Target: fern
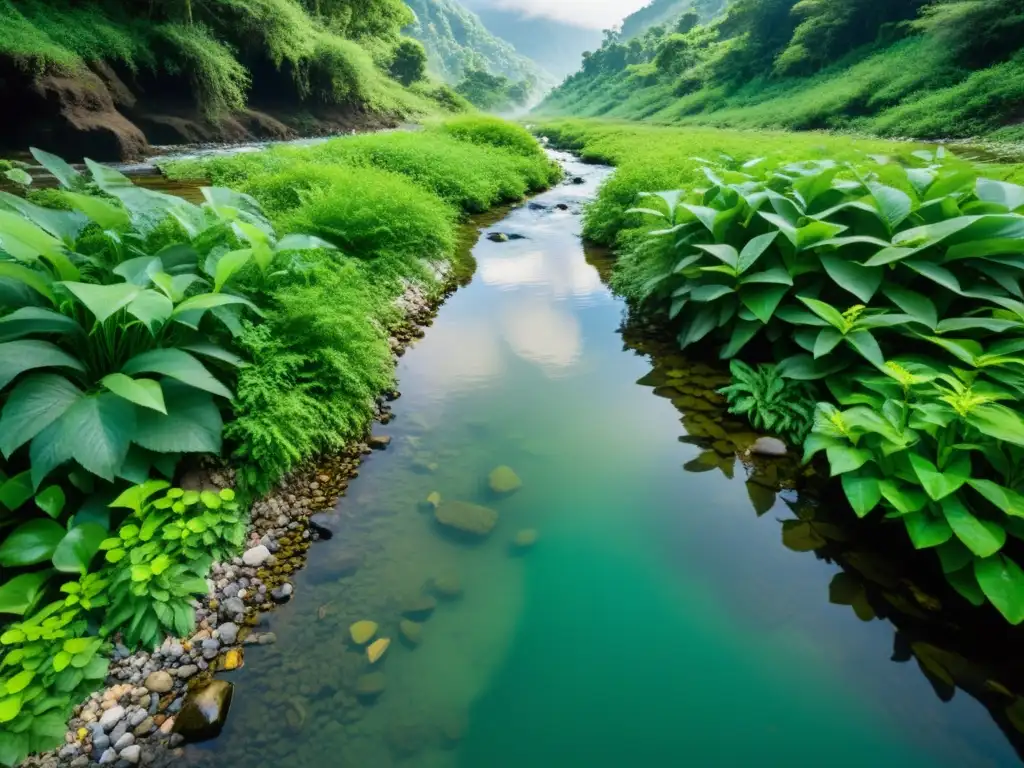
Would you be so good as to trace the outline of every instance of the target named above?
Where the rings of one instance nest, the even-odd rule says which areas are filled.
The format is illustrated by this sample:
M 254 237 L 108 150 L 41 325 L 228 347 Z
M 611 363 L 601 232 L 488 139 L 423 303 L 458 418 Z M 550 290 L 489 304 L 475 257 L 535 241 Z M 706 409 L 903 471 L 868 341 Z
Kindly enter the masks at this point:
M 734 383 L 718 391 L 728 400 L 730 413 L 743 416 L 758 430 L 779 436 L 792 445 L 801 445 L 808 435 L 813 424 L 814 413 L 817 400 L 809 384 L 786 379 L 779 375 L 775 365 L 762 365 L 755 368 L 734 359 L 730 365 Z

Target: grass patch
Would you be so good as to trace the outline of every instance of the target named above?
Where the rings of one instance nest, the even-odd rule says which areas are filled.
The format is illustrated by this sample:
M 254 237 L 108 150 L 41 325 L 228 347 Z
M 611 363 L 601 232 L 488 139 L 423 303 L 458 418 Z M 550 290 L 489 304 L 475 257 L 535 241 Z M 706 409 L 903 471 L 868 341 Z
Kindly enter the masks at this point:
M 339 447 L 365 431 L 373 414 L 373 397 L 392 383 L 393 370 L 386 330 L 399 319 L 393 303 L 411 279 L 438 289 L 432 264 L 453 262 L 457 250 L 459 216 L 518 199 L 555 181 L 559 173 L 527 131 L 491 118 L 437 124 L 423 130 L 340 138 L 307 147 L 276 148 L 265 152 L 172 163 L 164 170 L 172 179 L 202 178 L 249 193 L 260 203 L 280 233 L 299 232 L 320 236 L 341 250 L 306 256 L 308 269 L 269 291 L 263 303 L 271 307 L 265 322 L 248 330 L 242 342 L 255 362 L 240 373 L 234 420 L 225 430 L 244 468 L 240 478 L 247 488 L 262 492 L 304 459 Z

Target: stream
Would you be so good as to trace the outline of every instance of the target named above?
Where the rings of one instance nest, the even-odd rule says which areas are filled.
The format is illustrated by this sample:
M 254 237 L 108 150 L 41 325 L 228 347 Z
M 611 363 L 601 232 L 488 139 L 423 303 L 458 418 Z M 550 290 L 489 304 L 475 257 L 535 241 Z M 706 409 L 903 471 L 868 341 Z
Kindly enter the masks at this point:
M 965 693 L 942 702 L 917 663 L 893 663 L 894 627 L 884 620 L 867 621 L 829 594 L 842 568 L 780 539 L 780 520 L 795 520 L 791 493 L 753 492 L 733 451 L 748 440 L 741 425 L 716 426 L 720 371 L 676 356 L 653 360 L 625 343 L 620 331 L 626 309 L 600 279 L 600 254 L 587 255 L 580 238 L 580 208 L 611 170 L 555 154 L 584 184 L 558 186 L 485 229 L 524 236 L 505 243 L 481 238 L 472 251 L 478 266 L 473 282 L 450 298 L 426 336 L 400 360 L 395 420 L 374 433 L 392 437 L 389 449 L 369 456 L 336 509 L 321 519 L 335 535 L 311 548 L 307 567 L 294 577 L 295 598 L 261 620 L 278 642 L 245 647 L 245 667 L 225 676 L 236 685 L 231 713 L 219 739 L 187 747 L 185 763 L 194 766 L 321 768 L 539 768 L 651 766 L 1012 766 L 1021 760 L 984 705 Z M 500 519 L 490 536 L 475 544 L 452 536 L 438 525 L 426 497 L 433 493 L 497 510 Z M 348 635 L 352 622 L 374 620 L 392 644 L 373 668 Z M 438 598 L 436 608 L 419 605 L 420 643 L 403 642 L 398 625 L 404 610 L 427 594 Z M 488 487 L 488 474 L 504 464 L 522 479 L 522 489 L 499 499 Z M 512 541 L 524 528 L 538 531 L 536 546 L 519 551 Z M 355 693 L 372 671 L 380 695 L 370 702 Z M 693 443 L 698 432 L 715 440 L 717 454 Z M 666 382 L 688 409 L 680 425 L 680 404 L 664 393 Z

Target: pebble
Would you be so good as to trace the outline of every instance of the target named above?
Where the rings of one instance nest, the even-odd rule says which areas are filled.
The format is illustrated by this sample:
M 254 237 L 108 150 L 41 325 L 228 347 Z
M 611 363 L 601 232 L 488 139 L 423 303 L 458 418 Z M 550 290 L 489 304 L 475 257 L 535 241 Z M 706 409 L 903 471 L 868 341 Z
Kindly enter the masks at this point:
M 223 612 L 231 616 L 236 616 L 245 612 L 245 606 L 243 601 L 238 597 L 233 597 L 224 600 L 222 604 Z
M 293 588 L 291 584 L 286 582 L 271 591 L 271 596 L 273 600 L 280 603 L 287 602 L 293 594 Z
M 86 755 L 82 755 L 72 760 L 70 764 L 70 768 L 85 768 L 89 763 L 89 759 Z
M 180 666 L 175 672 L 179 679 L 186 679 L 191 677 L 198 673 L 198 667 L 193 664 Z
M 221 642 L 226 645 L 234 645 L 236 642 L 239 629 L 235 623 L 231 622 L 226 622 L 218 627 Z
M 116 744 L 121 737 L 127 732 L 129 726 L 127 721 L 121 720 L 114 728 L 109 735 L 111 743 Z
M 134 732 L 135 736 L 142 737 L 151 732 L 155 726 L 154 718 L 147 716 L 144 720 L 135 727 Z
M 157 693 L 165 693 L 169 691 L 173 688 L 173 680 L 170 674 L 162 669 L 151 673 L 145 679 L 145 688 Z
M 131 764 L 138 764 L 141 756 L 141 747 L 138 745 L 130 745 L 120 752 L 120 758 L 127 761 Z
M 100 757 L 98 761 L 99 765 L 113 764 L 117 759 L 117 754 L 115 750 L 111 748 L 107 748 Z
M 273 644 L 277 642 L 277 638 L 275 633 L 271 632 L 261 634 L 258 641 L 259 645 L 268 645 Z
M 105 711 L 99 721 L 101 726 L 108 731 L 115 726 L 116 723 L 124 717 L 125 713 L 124 707 L 118 705 L 114 705 Z
M 245 565 L 252 567 L 261 567 L 272 554 L 267 547 L 263 545 L 259 545 L 247 550 L 243 555 L 242 559 Z
M 147 709 L 138 709 L 133 711 L 129 718 L 129 723 L 131 727 L 135 727 L 145 720 L 148 715 Z
M 135 740 L 135 736 L 131 733 L 125 733 L 113 744 L 113 748 L 119 752 L 133 744 Z
M 750 448 L 751 454 L 774 457 L 784 456 L 789 452 L 786 443 L 779 439 L 771 437 L 759 437 Z

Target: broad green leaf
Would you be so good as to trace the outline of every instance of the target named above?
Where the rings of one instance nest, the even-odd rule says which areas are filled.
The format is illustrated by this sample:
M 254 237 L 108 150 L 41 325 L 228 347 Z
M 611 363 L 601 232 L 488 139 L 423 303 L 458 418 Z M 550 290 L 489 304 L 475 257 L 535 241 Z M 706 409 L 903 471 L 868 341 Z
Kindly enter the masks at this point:
M 27 470 L 8 479 L 0 481 L 0 506 L 5 507 L 9 510 L 14 511 L 18 509 L 34 496 L 30 472 Z
M 822 242 L 833 239 L 839 234 L 847 229 L 847 227 L 822 221 L 813 221 L 806 225 L 796 229 L 794 244 L 799 252 L 815 247 Z
M 848 328 L 848 324 L 841 312 L 830 305 L 817 299 L 801 296 L 796 297 L 820 318 L 831 325 L 842 333 L 845 333 Z
M 723 296 L 734 293 L 734 289 L 727 285 L 710 284 L 694 287 L 690 292 L 689 296 L 692 300 L 704 303 L 712 302 Z
M 980 220 L 982 216 L 961 216 L 950 219 L 905 230 L 894 235 L 892 244 L 913 249 L 920 249 L 937 244 Z
M 13 168 L 6 171 L 4 174 L 6 178 L 15 183 L 26 187 L 31 186 L 33 182 L 33 177 L 21 168 Z
M 804 308 L 792 305 L 786 305 L 778 308 L 775 313 L 775 317 L 788 323 L 795 325 L 814 327 L 825 327 L 829 325 L 826 321 Z
M 873 477 L 851 473 L 844 473 L 841 478 L 842 487 L 849 502 L 858 517 L 863 518 L 873 510 L 881 500 L 882 496 L 878 480 Z
M 974 560 L 974 555 L 958 539 L 954 538 L 936 549 L 936 553 L 939 557 L 941 567 L 944 573 L 950 573 L 961 569 L 972 564 Z
M 23 307 L 0 318 L 0 342 L 18 339 L 28 335 L 48 333 L 61 334 L 74 333 L 80 331 L 80 327 L 72 318 L 49 309 L 34 307 Z
M 834 328 L 823 328 L 818 334 L 815 341 L 813 349 L 813 354 L 815 359 L 821 358 L 829 353 L 842 341 L 844 337 L 839 331 Z
M 790 288 L 785 285 L 761 284 L 743 285 L 740 291 L 740 298 L 743 303 L 762 323 L 767 324 L 771 319 L 775 311 Z
M 688 326 L 684 328 L 679 337 L 679 345 L 683 348 L 699 341 L 717 327 L 717 308 L 709 306 L 703 306 L 691 320 Z
M 100 543 L 106 538 L 107 532 L 102 526 L 94 523 L 85 523 L 71 529 L 61 541 L 52 557 L 54 567 L 60 572 L 85 574 L 91 561 L 98 551 Z
M 938 322 L 938 312 L 933 302 L 927 297 L 922 294 L 896 286 L 886 286 L 883 290 L 883 294 L 888 298 L 900 309 L 931 329 L 935 328 Z
M 101 380 L 101 384 L 120 397 L 146 408 L 152 409 L 162 413 L 166 413 L 162 390 L 159 383 L 155 380 L 142 378 L 134 379 L 122 373 L 114 373 L 106 376 Z
M 160 491 L 171 486 L 168 482 L 161 480 L 150 480 L 146 482 L 130 487 L 113 500 L 109 506 L 113 508 L 124 508 L 131 509 L 140 514 L 146 500 Z
M 86 369 L 77 359 L 69 355 L 53 343 L 39 340 L 22 339 L 15 341 L 0 343 L 0 389 L 6 387 L 14 378 L 28 370 L 51 367 L 68 368 L 82 372 Z
M 33 438 L 63 414 L 82 394 L 80 390 L 63 377 L 53 374 L 33 374 L 21 380 L 9 394 L 0 417 L 0 451 L 6 457 Z
M 18 213 L 0 209 L 0 249 L 6 252 L 19 261 L 33 264 L 41 255 L 51 259 L 59 259 L 66 258 L 64 254 L 65 247 L 62 241 Z
M 777 233 L 769 233 L 752 238 L 746 243 L 743 248 L 738 257 L 737 270 L 739 274 L 742 274 L 751 268 L 772 244 L 777 236 Z
M 51 485 L 41 491 L 36 495 L 35 500 L 36 505 L 53 519 L 59 518 L 64 508 L 66 500 L 63 490 L 57 485 Z
M 48 299 L 51 303 L 55 303 L 55 298 L 51 289 L 51 282 L 43 273 L 19 264 L 0 261 L 0 279 L 10 279 L 24 285 Z
M 239 367 L 247 365 L 246 361 L 237 355 L 217 345 L 205 342 L 199 342 L 182 346 L 181 349 L 212 359 L 219 360 L 235 367 Z
M 55 155 L 33 147 L 30 151 L 33 157 L 48 171 L 54 176 L 65 189 L 75 189 L 85 182 L 82 175 L 61 158 Z
M 105 230 L 127 230 L 131 225 L 131 220 L 126 210 L 122 207 L 102 198 L 71 192 L 64 192 L 64 198 L 68 200 L 72 208 L 81 212 Z
M 831 475 L 833 477 L 860 469 L 865 464 L 874 458 L 869 450 L 856 448 L 848 445 L 838 445 L 826 448 L 826 454 L 830 465 Z
M 276 244 L 274 248 L 275 252 L 297 251 L 318 249 L 337 250 L 336 246 L 322 239 L 313 236 L 300 234 L 288 234 L 281 238 Z
M 22 711 L 22 696 L 19 694 L 14 694 L 0 699 L 0 723 L 10 722 Z M 19 760 L 24 758 L 26 755 L 18 755 Z M 6 737 L 7 733 L 3 733 L 2 736 Z
M 977 196 L 980 200 L 1004 206 L 1012 212 L 1024 205 L 1024 187 L 1014 184 L 990 179 L 980 178 L 976 181 L 975 191 Z
M 926 494 L 916 488 L 907 485 L 903 485 L 894 480 L 885 479 L 880 481 L 879 485 L 883 496 L 900 514 L 909 514 L 921 511 L 928 504 L 928 498 Z
M 221 293 L 207 293 L 190 297 L 177 305 L 172 313 L 172 318 L 180 318 L 187 314 L 196 313 L 200 315 L 204 312 L 213 308 L 231 305 L 239 305 L 246 306 L 259 316 L 263 313 L 249 300 L 244 297 Z
M 1017 625 L 1024 621 L 1024 573 L 1016 562 L 1004 555 L 1000 554 L 989 557 L 976 559 L 974 563 L 974 571 L 978 582 L 985 595 L 989 600 L 1011 624 Z
M 957 294 L 962 294 L 963 291 L 957 278 L 952 272 L 945 268 L 927 261 L 922 261 L 908 260 L 903 264 L 921 275 Z
M 1000 333 L 1021 327 L 1021 323 L 1016 320 L 1008 320 L 980 317 L 964 317 L 960 318 L 951 318 L 943 320 L 934 328 L 937 333 L 952 333 L 976 330 L 994 333 Z
M 957 245 L 952 246 L 947 250 L 944 262 L 950 262 L 959 260 L 1024 253 L 1024 240 L 1012 238 L 996 238 L 980 241 L 970 241 Z
M 877 252 L 866 261 L 863 266 L 868 268 L 875 267 L 880 267 L 895 262 L 904 260 L 912 256 L 918 252 L 918 249 L 896 246 L 889 246 Z
M 140 410 L 138 414 L 138 433 L 134 441 L 142 447 L 160 453 L 203 453 L 220 454 L 222 425 L 220 412 L 211 395 L 169 379 L 161 382 L 168 415 L 163 415 L 149 409 Z
M 953 535 L 952 529 L 945 519 L 933 516 L 929 510 L 926 508 L 920 511 L 906 514 L 902 518 L 914 547 L 919 550 L 928 548 L 937 547 L 949 541 Z
M 996 523 L 978 518 L 955 496 L 947 496 L 940 503 L 943 514 L 959 540 L 976 555 L 983 558 L 993 555 L 1002 548 L 1006 540 L 1006 531 Z
M 855 262 L 846 259 L 834 253 L 823 253 L 818 255 L 826 272 L 836 285 L 850 292 L 865 304 L 869 303 L 874 296 L 882 282 L 884 273 L 882 269 L 865 267 Z
M 706 229 L 713 234 L 715 233 L 715 224 L 719 211 L 712 208 L 684 203 L 679 206 L 686 210 L 705 226 Z
M 214 276 L 215 283 L 214 288 L 214 292 L 220 292 L 225 284 L 230 280 L 234 273 L 245 266 L 253 258 L 253 248 L 230 251 L 221 256 L 217 261 Z
M 0 208 L 7 208 L 19 213 L 70 247 L 74 244 L 81 232 L 89 224 L 88 219 L 81 214 L 73 211 L 66 211 L 38 206 L 24 199 L 5 192 L 0 192 Z
M 731 359 L 765 326 L 759 322 L 739 320 L 734 326 L 730 341 L 724 346 L 720 352 L 720 358 L 725 359 Z
M 173 311 L 173 304 L 164 294 L 153 290 L 142 290 L 127 306 L 127 312 L 139 320 L 155 335 L 157 330 L 169 319 Z
M 785 268 L 781 267 L 773 267 L 760 272 L 749 273 L 743 276 L 739 281 L 741 285 L 758 283 L 767 284 L 773 284 L 793 286 L 793 278 Z
M 845 361 L 835 360 L 824 360 L 816 361 L 808 354 L 798 354 L 785 359 L 778 364 L 776 371 L 779 376 L 795 380 L 815 380 L 822 379 L 834 373 L 847 367 Z
M 153 276 L 163 271 L 164 266 L 161 260 L 155 256 L 147 255 L 123 261 L 113 269 L 114 273 L 124 278 L 126 282 L 143 287 L 150 285 L 153 281 Z
M 52 519 L 32 519 L 22 524 L 9 533 L 0 545 L 0 565 L 7 567 L 17 567 L 31 565 L 49 560 L 65 533 L 64 528 Z
M 946 580 L 959 594 L 976 607 L 984 605 L 986 600 L 985 596 L 978 582 L 973 565 L 974 559 L 971 555 L 969 566 L 959 569 L 945 572 Z
M 44 592 L 45 584 L 53 573 L 50 571 L 35 571 L 35 572 L 17 575 L 0 585 L 0 614 L 23 615 L 35 605 Z
M 964 452 L 959 454 L 945 467 L 941 471 L 930 461 L 925 457 L 915 453 L 908 454 L 908 459 L 922 487 L 932 500 L 939 501 L 960 489 L 970 479 L 971 465 L 969 453 Z
M 738 270 L 739 254 L 733 246 L 721 244 L 711 244 L 709 245 L 695 245 L 695 247 L 713 256 L 724 264 L 730 267 L 734 270 Z
M 866 186 L 877 208 L 881 218 L 891 233 L 906 219 L 910 216 L 912 209 L 912 201 L 907 194 L 898 189 L 875 182 L 868 182 Z
M 190 354 L 180 349 L 164 348 L 143 353 L 129 360 L 122 368 L 122 373 L 129 375 L 144 373 L 157 373 L 230 400 L 234 396 L 220 381 L 215 378 L 203 364 Z
M 118 283 L 107 285 L 99 285 L 76 282 L 65 281 L 60 283 L 85 305 L 95 318 L 97 323 L 102 323 L 112 315 L 128 306 L 142 291 L 142 287 L 126 283 Z
M 1024 497 L 1016 492 L 988 480 L 971 478 L 967 481 L 970 485 L 990 502 L 1005 514 L 1016 517 L 1024 518 Z
M 856 331 L 845 336 L 845 341 L 863 357 L 878 368 L 883 368 L 885 361 L 883 354 L 880 347 L 872 334 L 867 331 Z
M 1024 447 L 1024 421 L 1019 413 L 1005 406 L 997 404 L 988 404 L 976 407 L 965 417 L 970 424 L 989 437 L 1008 442 L 1018 446 Z

